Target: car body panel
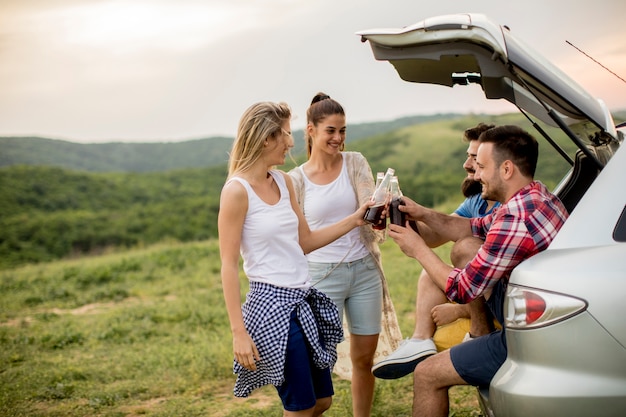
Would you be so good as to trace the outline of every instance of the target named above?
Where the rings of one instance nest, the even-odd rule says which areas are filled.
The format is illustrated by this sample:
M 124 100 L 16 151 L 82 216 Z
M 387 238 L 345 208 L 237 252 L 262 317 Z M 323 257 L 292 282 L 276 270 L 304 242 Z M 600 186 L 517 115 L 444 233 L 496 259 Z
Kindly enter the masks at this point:
M 548 327 L 530 330 L 507 330 L 507 340 L 509 357 L 494 377 L 489 389 L 488 404 L 494 415 L 499 417 L 554 416 L 623 416 L 626 409 L 626 350 L 602 326 L 589 312 L 584 312 L 565 321 Z
M 612 237 L 614 227 L 626 203 L 626 184 L 624 184 L 624 166 L 626 166 L 626 153 L 620 149 L 611 160 L 609 164 L 599 173 L 593 184 L 581 199 L 574 210 L 570 213 L 570 217 L 551 244 L 550 249 L 558 249 L 578 247 L 582 248 L 617 244 Z M 607 196 L 610 196 L 611 204 L 607 204 Z
M 623 183 L 623 175 L 626 164 L 626 149 L 620 149 L 602 171 L 578 204 L 553 241 L 548 249 L 521 263 L 511 274 L 510 283 L 549 290 L 563 293 L 586 300 L 589 305 L 588 310 L 622 345 L 626 347 L 626 327 L 623 317 L 615 312 L 624 310 L 624 296 L 622 291 L 611 291 L 610 289 L 622 289 L 626 281 L 626 242 L 615 242 L 612 236 L 616 225 L 626 206 L 626 187 Z M 603 265 L 602 272 L 597 271 L 599 265 Z M 626 372 L 623 381 L 626 385 Z

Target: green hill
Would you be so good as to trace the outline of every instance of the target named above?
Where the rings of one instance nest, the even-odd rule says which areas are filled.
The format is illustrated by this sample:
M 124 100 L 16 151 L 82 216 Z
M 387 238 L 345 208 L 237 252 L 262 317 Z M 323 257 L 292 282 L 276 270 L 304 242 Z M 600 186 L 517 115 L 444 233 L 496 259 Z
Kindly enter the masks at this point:
M 82 144 L 59 140 L 34 137 L 0 137 L 0 167 L 19 165 L 53 166 L 82 171 L 99 172 L 151 172 L 190 168 L 200 168 L 226 164 L 234 138 L 218 137 L 167 143 L 122 143 Z M 348 126 L 349 133 L 347 142 L 357 141 L 370 136 L 421 123 L 437 120 L 448 119 L 458 116 L 451 114 L 438 114 L 434 115 L 406 117 L 391 121 L 357 124 Z M 293 132 L 296 144 L 293 151 L 296 155 L 304 153 L 303 130 Z
M 226 177 L 226 164 L 211 167 L 182 169 L 154 172 L 88 172 L 48 166 L 17 165 L 0 168 L 0 269 L 31 262 L 37 262 L 90 253 L 97 253 L 113 248 L 125 248 L 154 243 L 164 240 L 187 241 L 201 240 L 217 236 L 217 216 L 219 205 L 219 193 Z M 427 206 L 434 207 L 445 205 L 445 210 L 452 210 L 461 201 L 460 184 L 465 175 L 462 166 L 467 146 L 461 139 L 462 130 L 481 121 L 498 124 L 513 123 L 529 128 L 527 121 L 516 115 L 495 116 L 460 116 L 409 125 L 350 142 L 346 149 L 360 151 L 368 158 L 373 172 L 383 171 L 388 167 L 395 168 L 404 194 Z M 540 160 L 537 178 L 553 188 L 569 167 L 544 140 L 540 140 Z M 304 159 L 301 155 L 281 168 L 288 170 Z M 562 135 L 555 135 L 556 140 L 565 144 Z
M 219 137 L 172 143 L 119 143 L 83 144 L 51 139 L 28 137 L 0 137 L 0 167 L 20 165 L 55 166 L 74 170 L 98 172 L 150 172 L 186 168 L 198 168 L 224 164 L 228 159 L 228 151 L 232 144 L 233 138 Z

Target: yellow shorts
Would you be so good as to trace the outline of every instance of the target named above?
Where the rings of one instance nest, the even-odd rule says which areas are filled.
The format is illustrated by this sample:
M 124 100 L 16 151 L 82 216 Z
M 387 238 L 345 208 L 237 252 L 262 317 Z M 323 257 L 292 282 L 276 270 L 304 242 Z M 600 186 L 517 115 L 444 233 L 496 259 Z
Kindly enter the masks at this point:
M 451 323 L 438 327 L 434 335 L 433 339 L 438 351 L 440 352 L 450 348 L 455 345 L 461 343 L 466 333 L 470 332 L 470 319 L 465 318 L 461 318 Z
M 466 334 L 470 331 L 470 319 L 466 318 L 460 318 L 453 322 L 439 327 L 438 326 L 433 338 L 435 344 L 438 352 L 448 349 L 457 344 L 461 343 Z M 496 329 L 500 329 L 501 325 L 494 319 L 494 325 Z

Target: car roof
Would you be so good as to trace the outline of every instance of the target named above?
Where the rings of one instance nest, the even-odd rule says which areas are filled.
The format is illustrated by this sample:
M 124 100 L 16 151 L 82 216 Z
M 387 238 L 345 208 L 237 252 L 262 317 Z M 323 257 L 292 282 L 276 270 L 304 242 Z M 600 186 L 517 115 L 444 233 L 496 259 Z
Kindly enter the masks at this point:
M 518 38 L 505 26 L 497 25 L 482 14 L 456 14 L 429 18 L 409 26 L 393 29 L 373 29 L 357 32 L 363 42 L 369 41 L 375 59 L 389 61 L 405 81 L 420 83 L 437 84 L 450 87 L 475 83 L 480 84 L 487 99 L 504 99 L 549 125 L 563 129 L 580 148 L 590 148 L 609 145 L 611 155 L 621 140 L 615 128 L 612 117 L 603 101 L 594 98 L 576 82 Z

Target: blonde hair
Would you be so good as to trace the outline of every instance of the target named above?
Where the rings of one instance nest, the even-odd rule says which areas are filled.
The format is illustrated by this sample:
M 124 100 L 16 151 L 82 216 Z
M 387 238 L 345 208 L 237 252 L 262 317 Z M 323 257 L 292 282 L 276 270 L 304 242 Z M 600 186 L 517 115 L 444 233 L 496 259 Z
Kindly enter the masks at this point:
M 261 156 L 264 146 L 265 140 L 274 139 L 282 135 L 282 125 L 285 120 L 290 120 L 291 116 L 291 110 L 286 103 L 260 102 L 252 105 L 244 112 L 240 120 L 236 138 L 229 156 L 228 171 L 229 177 L 236 172 L 243 172 L 248 170 Z

